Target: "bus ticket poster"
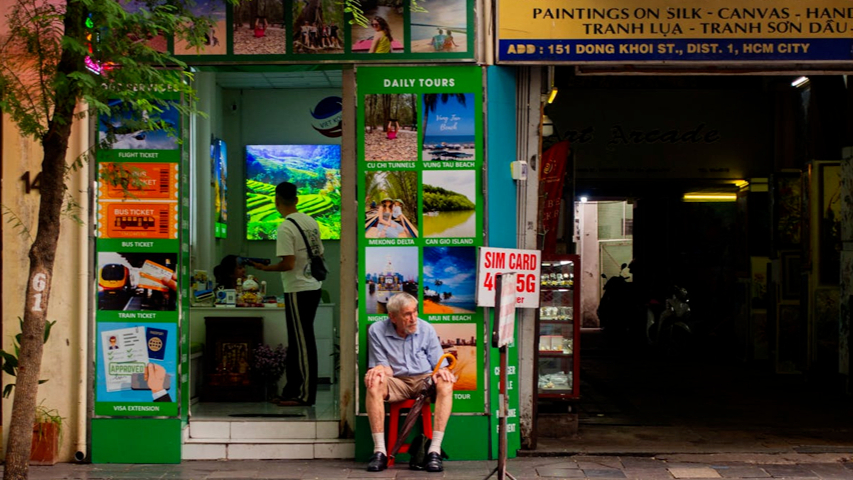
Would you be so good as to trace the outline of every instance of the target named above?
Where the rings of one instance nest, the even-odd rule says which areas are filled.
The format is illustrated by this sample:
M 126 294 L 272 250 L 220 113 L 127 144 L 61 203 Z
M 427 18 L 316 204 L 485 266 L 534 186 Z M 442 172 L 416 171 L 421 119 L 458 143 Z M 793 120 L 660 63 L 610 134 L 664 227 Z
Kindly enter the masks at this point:
M 503 63 L 541 61 L 575 63 L 598 62 L 801 62 L 849 62 L 853 57 L 850 37 L 853 30 L 853 13 L 848 0 L 781 0 L 770 2 L 759 0 L 694 0 L 690 2 L 679 0 L 538 0 L 534 2 L 523 0 L 499 0 L 498 5 L 498 62 Z
M 113 162 L 100 163 L 101 180 L 98 198 L 102 200 L 147 200 L 152 199 L 177 201 L 179 176 L 178 178 L 178 163 L 145 163 L 129 162 L 125 163 Z
M 176 324 L 170 323 L 144 324 L 98 322 L 98 353 L 101 365 L 97 372 L 96 400 L 96 415 L 138 416 L 173 416 L 177 413 L 176 399 L 177 371 Z
M 178 232 L 178 202 L 158 203 L 124 202 L 100 202 L 98 208 L 98 236 L 104 238 L 141 238 L 176 239 Z

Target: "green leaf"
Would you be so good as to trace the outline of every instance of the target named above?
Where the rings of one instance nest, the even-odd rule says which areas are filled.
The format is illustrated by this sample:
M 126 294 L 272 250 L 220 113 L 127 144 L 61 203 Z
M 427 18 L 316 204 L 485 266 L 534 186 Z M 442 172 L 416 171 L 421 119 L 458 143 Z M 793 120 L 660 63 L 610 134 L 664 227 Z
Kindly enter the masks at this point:
M 52 326 L 58 321 L 46 321 L 45 325 L 44 338 L 44 343 L 47 343 L 50 333 Z
M 2 394 L 3 398 L 8 398 L 10 395 L 15 385 L 14 383 L 5 386 Z

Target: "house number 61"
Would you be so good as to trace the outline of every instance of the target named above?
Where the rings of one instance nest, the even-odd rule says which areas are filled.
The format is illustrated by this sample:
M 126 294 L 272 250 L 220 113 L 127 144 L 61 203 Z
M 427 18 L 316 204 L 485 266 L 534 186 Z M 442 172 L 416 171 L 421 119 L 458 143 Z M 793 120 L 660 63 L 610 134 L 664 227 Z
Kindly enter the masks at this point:
M 39 292 L 43 292 L 46 286 L 46 274 L 42 273 L 38 273 L 33 276 L 32 283 L 32 287 L 34 291 Z M 34 303 L 32 311 L 37 312 L 42 311 L 41 305 L 42 293 L 36 293 L 34 296 Z

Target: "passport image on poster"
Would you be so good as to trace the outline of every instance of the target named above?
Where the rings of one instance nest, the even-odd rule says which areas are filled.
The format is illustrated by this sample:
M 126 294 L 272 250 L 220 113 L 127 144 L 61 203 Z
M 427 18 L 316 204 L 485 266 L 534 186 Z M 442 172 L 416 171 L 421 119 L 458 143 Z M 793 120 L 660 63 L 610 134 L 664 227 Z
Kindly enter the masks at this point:
M 163 360 L 165 355 L 165 351 L 167 336 L 168 332 L 164 329 L 150 327 L 146 329 L 146 336 L 149 359 Z

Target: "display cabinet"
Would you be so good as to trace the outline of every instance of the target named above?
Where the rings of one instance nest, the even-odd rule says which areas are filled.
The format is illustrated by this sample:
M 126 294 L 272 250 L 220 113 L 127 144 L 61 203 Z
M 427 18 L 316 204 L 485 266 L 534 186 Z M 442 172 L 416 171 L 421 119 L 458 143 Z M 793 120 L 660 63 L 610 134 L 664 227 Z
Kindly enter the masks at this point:
M 580 325 L 579 299 L 580 285 L 580 260 L 578 255 L 543 255 L 541 268 L 540 305 L 536 316 L 537 320 L 538 344 L 536 362 L 537 366 L 537 393 L 539 399 L 568 399 L 579 398 L 579 389 L 580 353 L 579 349 Z

